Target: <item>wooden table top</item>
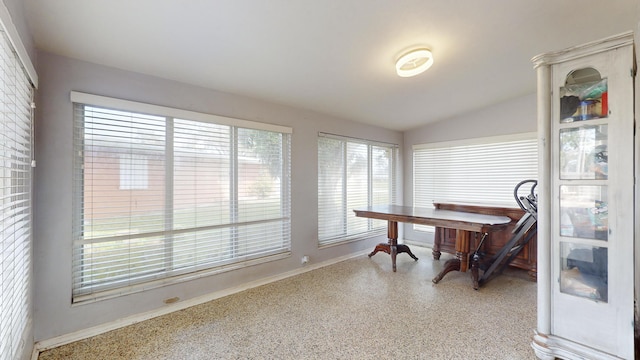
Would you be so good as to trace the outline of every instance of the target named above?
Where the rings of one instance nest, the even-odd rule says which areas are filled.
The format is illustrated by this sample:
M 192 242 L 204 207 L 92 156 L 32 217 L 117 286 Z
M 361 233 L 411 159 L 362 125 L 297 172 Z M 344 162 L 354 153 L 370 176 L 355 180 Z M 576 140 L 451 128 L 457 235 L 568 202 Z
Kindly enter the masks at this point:
M 435 226 L 477 232 L 490 232 L 506 226 L 512 220 L 506 216 L 499 216 L 457 211 L 414 207 L 394 205 L 377 205 L 362 208 L 354 209 L 356 216 L 383 220 Z

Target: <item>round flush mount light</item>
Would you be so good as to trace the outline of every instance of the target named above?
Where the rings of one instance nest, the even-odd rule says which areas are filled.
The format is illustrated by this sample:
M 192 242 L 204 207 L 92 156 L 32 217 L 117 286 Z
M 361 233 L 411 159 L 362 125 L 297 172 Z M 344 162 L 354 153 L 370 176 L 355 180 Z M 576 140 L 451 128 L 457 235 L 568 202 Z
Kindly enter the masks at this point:
M 422 48 L 410 51 L 399 58 L 396 63 L 396 72 L 401 77 L 411 77 L 419 74 L 425 71 L 433 65 L 433 57 L 430 50 Z

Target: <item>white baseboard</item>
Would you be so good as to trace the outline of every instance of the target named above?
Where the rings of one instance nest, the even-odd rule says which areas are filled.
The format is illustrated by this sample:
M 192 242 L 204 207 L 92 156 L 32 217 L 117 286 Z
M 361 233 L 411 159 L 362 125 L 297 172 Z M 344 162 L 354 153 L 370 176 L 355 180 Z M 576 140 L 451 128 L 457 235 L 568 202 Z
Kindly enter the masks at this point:
M 172 304 L 168 306 L 147 312 L 134 315 L 86 329 L 44 340 L 35 343 L 33 351 L 32 360 L 37 360 L 39 353 L 46 350 L 88 338 L 146 320 L 150 319 L 214 300 L 220 298 L 246 290 L 267 284 L 327 266 L 366 254 L 370 251 L 361 251 L 331 259 L 324 262 L 309 264 L 300 268 L 269 277 L 249 282 L 233 287 Z

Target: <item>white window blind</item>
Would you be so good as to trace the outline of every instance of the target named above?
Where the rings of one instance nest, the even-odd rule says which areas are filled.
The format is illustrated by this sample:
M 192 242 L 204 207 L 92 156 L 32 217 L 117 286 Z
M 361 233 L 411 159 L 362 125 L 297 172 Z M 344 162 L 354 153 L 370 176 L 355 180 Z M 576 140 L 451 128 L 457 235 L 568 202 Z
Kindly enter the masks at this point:
M 75 206 L 73 269 L 73 298 L 75 302 L 115 295 L 220 271 L 288 255 L 290 248 L 290 132 L 274 126 L 274 130 L 263 130 L 269 126 L 257 124 L 258 129 L 229 125 L 234 119 L 224 118 L 224 124 L 157 114 L 165 113 L 180 114 L 161 107 L 149 109 L 149 105 L 139 106 L 148 110 L 156 110 L 155 115 L 75 103 Z M 123 170 L 129 182 L 123 187 Z M 252 123 L 238 120 L 244 127 Z M 127 106 L 136 108 L 135 104 L 123 102 Z
M 433 208 L 433 202 L 476 204 L 487 206 L 518 207 L 513 194 L 514 188 L 520 181 L 528 179 L 537 179 L 538 167 L 537 139 L 535 133 L 522 134 L 434 144 L 416 145 L 413 150 L 413 170 L 414 206 Z M 427 230 L 431 227 L 414 226 L 415 229 Z
M 145 156 L 129 154 L 121 154 L 120 159 L 120 189 L 123 190 L 144 189 L 148 189 L 148 160 Z
M 385 221 L 356 217 L 352 210 L 355 208 L 381 204 L 395 204 L 396 168 L 397 146 L 393 145 L 320 133 L 318 139 L 318 235 L 320 246 L 385 232 L 386 226 Z
M 0 234 L 0 360 L 18 359 L 25 345 L 24 336 L 29 330 L 32 316 L 30 291 L 32 282 L 31 277 L 32 264 L 31 260 L 32 212 L 31 195 L 32 173 L 32 117 L 31 110 L 33 87 L 10 43 L 5 33 L 0 30 L 0 116 L 2 120 L 0 124 L 0 145 L 2 161 L 0 167 L 1 175 L 1 213 Z

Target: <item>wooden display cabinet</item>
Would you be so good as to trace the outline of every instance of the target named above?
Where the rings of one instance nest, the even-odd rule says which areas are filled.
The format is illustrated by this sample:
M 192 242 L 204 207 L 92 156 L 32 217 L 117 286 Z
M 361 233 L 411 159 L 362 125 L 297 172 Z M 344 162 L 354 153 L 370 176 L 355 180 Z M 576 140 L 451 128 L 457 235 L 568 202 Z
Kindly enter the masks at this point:
M 634 266 L 634 240 L 638 233 L 636 209 L 638 189 L 635 179 L 638 173 L 634 153 L 639 154 L 634 118 L 634 79 L 636 71 L 633 33 L 629 32 L 605 39 L 534 57 L 538 83 L 538 126 L 540 170 L 538 181 L 538 323 L 532 346 L 540 359 L 634 359 L 634 286 L 637 271 Z

